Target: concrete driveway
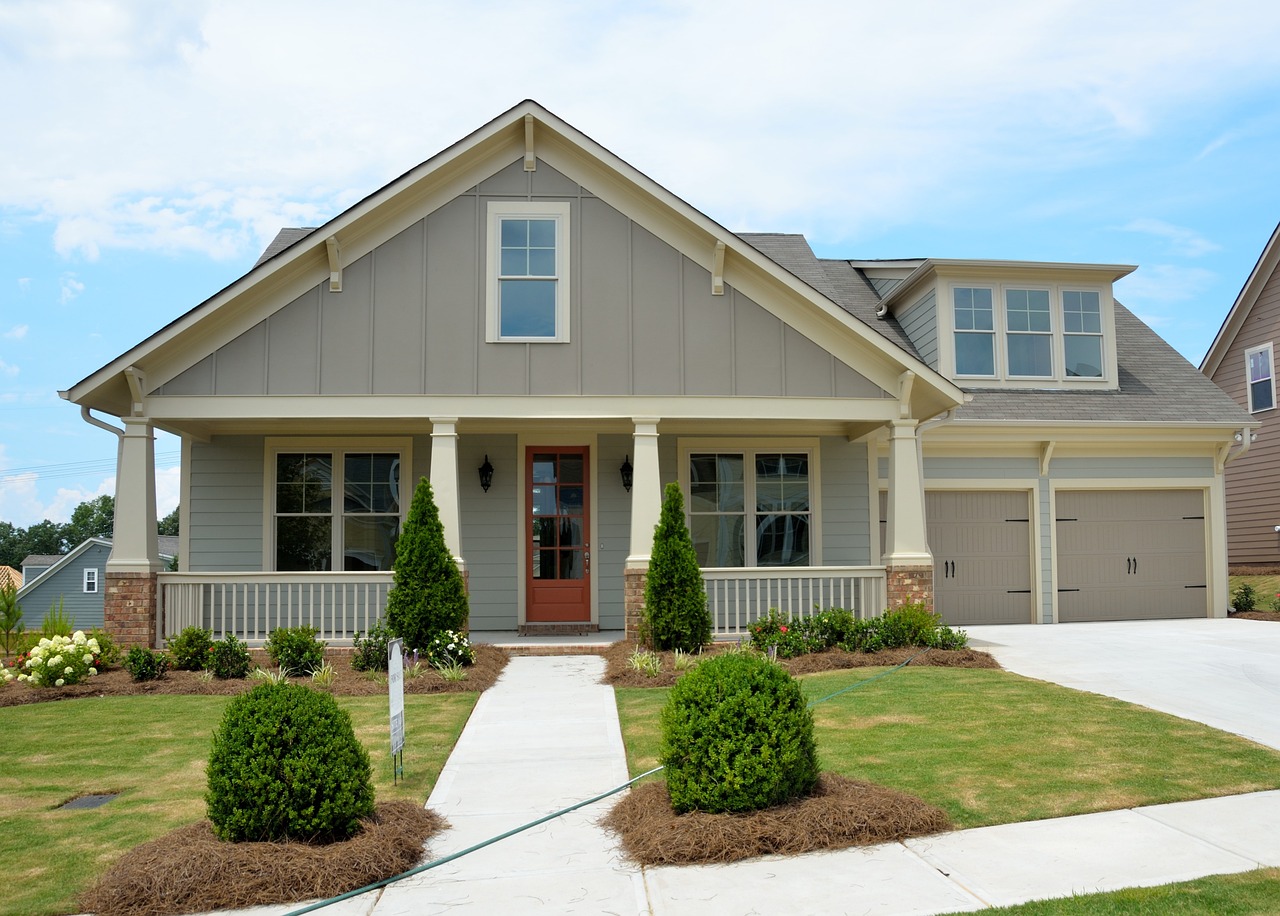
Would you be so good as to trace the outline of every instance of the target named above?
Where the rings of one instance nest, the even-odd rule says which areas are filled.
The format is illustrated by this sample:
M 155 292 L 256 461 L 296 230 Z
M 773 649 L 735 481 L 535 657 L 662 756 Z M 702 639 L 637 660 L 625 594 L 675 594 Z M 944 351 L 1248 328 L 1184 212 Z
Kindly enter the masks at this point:
M 966 626 L 972 647 L 991 652 L 1006 669 L 1030 677 L 1124 700 L 1229 731 L 1280 750 L 1280 622 L 1228 619 L 1196 619 L 1041 625 Z

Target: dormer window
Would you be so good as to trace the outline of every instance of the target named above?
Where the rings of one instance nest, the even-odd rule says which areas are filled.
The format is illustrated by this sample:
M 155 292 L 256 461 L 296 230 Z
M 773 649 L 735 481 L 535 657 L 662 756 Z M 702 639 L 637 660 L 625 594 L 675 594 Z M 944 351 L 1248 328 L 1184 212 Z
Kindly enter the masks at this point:
M 990 376 L 995 375 L 994 320 L 991 290 L 986 288 L 955 288 L 955 324 L 956 372 L 963 375 Z
M 1103 357 L 1100 297 L 1096 291 L 1064 290 L 1063 296 L 1064 345 L 1065 369 L 1067 377 L 1088 378 L 1101 378 L 1103 374 Z
M 1005 289 L 1007 339 L 1008 375 L 1021 377 L 1052 377 L 1052 332 L 1048 289 Z

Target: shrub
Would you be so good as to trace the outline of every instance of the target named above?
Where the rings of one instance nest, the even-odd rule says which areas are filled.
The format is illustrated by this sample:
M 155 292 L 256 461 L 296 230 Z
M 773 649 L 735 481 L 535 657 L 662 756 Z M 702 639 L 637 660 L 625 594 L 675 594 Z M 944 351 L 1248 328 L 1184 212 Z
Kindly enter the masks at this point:
M 310 625 L 290 628 L 283 627 L 272 630 L 264 648 L 270 658 L 277 666 L 293 675 L 302 676 L 310 675 L 324 663 L 325 642 L 316 639 L 318 630 Z
M 19 654 L 16 663 L 19 673 L 16 678 L 33 686 L 50 687 L 60 687 L 77 683 L 98 673 L 93 663 L 99 648 L 95 640 L 89 638 L 80 630 L 69 636 L 57 635 L 50 638 L 40 638 L 38 643 L 27 653 Z
M 902 605 L 895 609 L 885 611 L 878 619 L 874 633 L 868 641 L 869 650 L 916 646 L 928 647 L 932 645 L 935 632 L 940 625 L 940 617 L 929 611 L 923 603 L 918 602 Z
M 246 646 L 233 635 L 228 635 L 224 639 L 214 643 L 208 652 L 209 660 L 206 666 L 218 679 L 242 679 L 248 676 L 250 668 L 250 657 Z
M 390 630 L 403 639 L 408 649 L 426 649 L 435 636 L 448 630 L 463 631 L 468 623 L 469 608 L 462 575 L 448 549 L 429 481 L 425 476 L 418 483 L 402 533 L 396 544 L 396 558 L 393 566 L 394 584 L 388 595 L 386 617 Z
M 123 662 L 123 667 L 131 676 L 134 681 L 143 681 L 162 679 L 171 666 L 171 660 L 166 653 L 140 646 L 130 648 Z
M 352 657 L 352 668 L 358 671 L 386 671 L 388 667 L 388 645 L 393 636 L 385 624 L 380 622 L 371 628 L 363 639 L 357 631 L 353 643 L 355 651 Z
M 798 683 L 781 667 L 753 653 L 731 653 L 711 657 L 680 678 L 672 688 L 660 718 L 663 733 L 661 756 L 674 809 L 679 813 L 697 810 L 711 812 L 750 812 L 809 794 L 817 783 L 818 766 L 813 736 L 813 721 Z
M 655 529 L 652 552 L 645 584 L 644 632 L 652 647 L 659 650 L 676 649 L 692 652 L 711 642 L 712 624 L 700 568 L 685 520 L 682 494 L 678 484 L 672 481 L 666 488 L 659 522 Z
M 349 716 L 332 697 L 299 684 L 262 684 L 232 699 L 215 734 L 207 771 L 207 813 L 219 838 L 232 841 L 265 841 L 291 839 L 324 843 L 349 838 L 359 830 L 359 820 L 374 813 L 374 797 L 368 753 L 355 737 Z
M 475 661 L 475 652 L 466 635 L 452 630 L 447 630 L 434 636 L 424 650 L 424 654 L 428 663 L 435 667 L 458 665 L 472 665 Z
M 45 616 L 42 623 L 41 632 L 45 638 L 51 638 L 55 636 L 71 637 L 73 633 L 73 623 L 70 617 L 64 610 L 64 599 L 60 596 L 58 601 L 52 605 L 49 611 Z
M 1236 612 L 1246 612 L 1255 610 L 1257 599 L 1256 591 L 1250 583 L 1242 583 L 1232 591 L 1232 606 Z
M 93 628 L 88 635 L 90 640 L 96 642 L 99 648 L 95 661 L 95 666 L 99 672 L 120 666 L 122 658 L 121 652 L 115 640 L 108 632 L 101 628 Z
M 198 671 L 205 668 L 213 642 L 210 630 L 194 626 L 183 629 L 180 633 L 167 641 L 167 647 L 172 657 L 174 666 L 178 670 Z

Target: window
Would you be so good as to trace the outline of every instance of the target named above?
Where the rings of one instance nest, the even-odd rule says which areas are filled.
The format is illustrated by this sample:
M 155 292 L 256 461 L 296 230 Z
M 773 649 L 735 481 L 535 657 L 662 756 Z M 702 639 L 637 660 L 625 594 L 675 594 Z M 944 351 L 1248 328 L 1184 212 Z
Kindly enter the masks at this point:
M 1053 375 L 1052 358 L 1052 331 L 1050 317 L 1049 291 L 1037 289 L 1005 289 L 1008 372 L 1010 376 L 1049 377 Z
M 955 288 L 954 293 L 956 371 L 957 375 L 995 376 L 994 347 L 994 320 L 992 302 L 992 290 L 985 288 Z
M 811 456 L 808 451 L 736 450 L 691 452 L 688 457 L 690 531 L 701 567 L 810 566 L 812 521 L 810 476 Z
M 1246 357 L 1249 410 L 1254 413 L 1275 408 L 1275 390 L 1273 364 L 1273 348 L 1271 342 L 1262 346 L 1247 350 Z
M 98 593 L 98 570 L 95 568 L 87 568 L 83 570 L 83 593 Z
M 274 463 L 274 520 L 275 570 L 280 571 L 334 571 L 334 556 L 340 557 L 340 569 L 347 571 L 390 570 L 400 526 L 400 479 L 401 457 L 397 452 L 349 450 L 320 450 L 276 451 Z
M 568 202 L 490 202 L 489 209 L 488 342 L 564 342 L 568 340 L 568 226 L 570 209 Z
M 1067 377 L 1101 378 L 1103 374 L 1103 360 L 1100 297 L 1096 291 L 1064 290 L 1063 295 L 1064 367 Z

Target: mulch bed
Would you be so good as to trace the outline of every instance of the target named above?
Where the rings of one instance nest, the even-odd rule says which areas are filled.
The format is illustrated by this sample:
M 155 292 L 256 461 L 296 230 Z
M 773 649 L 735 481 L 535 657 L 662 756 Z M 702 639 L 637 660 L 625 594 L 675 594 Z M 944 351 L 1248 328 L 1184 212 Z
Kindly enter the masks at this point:
M 234 695 L 252 688 L 261 682 L 251 678 L 229 680 L 203 679 L 200 672 L 170 671 L 160 680 L 135 682 L 125 670 L 116 668 L 101 673 L 80 684 L 55 688 L 34 688 L 16 681 L 6 684 L 0 682 L 0 707 L 87 697 L 130 696 L 163 694 L 196 695 Z M 461 681 L 446 681 L 433 669 L 416 678 L 404 678 L 405 695 L 451 692 L 478 692 L 490 688 L 504 669 L 509 657 L 505 650 L 490 645 L 476 645 L 476 663 L 466 668 L 467 678 Z M 325 658 L 336 670 L 333 685 L 323 689 L 336 696 L 363 696 L 386 695 L 385 673 L 379 672 L 377 677 L 351 668 L 351 651 L 328 650 Z M 251 654 L 255 663 L 271 670 L 271 664 L 264 652 L 252 649 Z M 316 686 L 309 677 L 289 679 L 293 682 Z
M 750 814 L 673 813 L 666 784 L 659 782 L 643 783 L 630 791 L 607 815 L 601 824 L 618 835 L 626 855 L 642 865 L 679 865 L 725 863 L 771 854 L 796 854 L 877 844 L 949 830 L 952 825 L 944 811 L 908 794 L 830 773 L 821 774 L 816 793 L 806 798 Z
M 1280 612 L 1268 611 L 1255 611 L 1244 612 L 1233 612 L 1228 615 L 1231 618 L 1259 620 L 1274 621 L 1280 621 Z
M 346 841 L 317 846 L 302 842 L 238 843 L 219 841 L 207 820 L 184 827 L 127 852 L 101 879 L 81 896 L 79 905 L 99 916 L 162 916 L 332 897 L 402 873 L 424 859 L 423 843 L 448 825 L 441 817 L 408 800 L 377 804 L 374 816 L 366 821 L 360 833 Z
M 923 653 L 917 648 L 884 650 L 877 652 L 846 652 L 836 649 L 804 655 L 791 659 L 780 659 L 779 663 L 794 675 L 863 667 L 895 666 L 916 655 L 910 666 L 981 668 L 1000 668 L 998 662 L 988 653 L 972 649 L 950 650 L 931 649 Z M 658 652 L 662 661 L 660 674 L 652 677 L 631 668 L 627 660 L 637 647 L 637 643 L 619 642 L 608 646 L 603 653 L 607 663 L 604 682 L 617 687 L 670 687 L 683 672 L 676 670 L 674 652 Z M 727 644 L 716 644 L 703 651 L 709 654 L 724 651 L 732 647 Z

